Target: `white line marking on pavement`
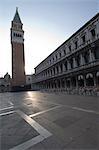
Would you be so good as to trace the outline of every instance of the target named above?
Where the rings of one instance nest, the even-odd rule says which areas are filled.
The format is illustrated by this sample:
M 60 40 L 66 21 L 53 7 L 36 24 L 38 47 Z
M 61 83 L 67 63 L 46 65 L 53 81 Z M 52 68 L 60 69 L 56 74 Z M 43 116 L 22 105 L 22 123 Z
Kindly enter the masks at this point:
M 8 111 L 10 112 L 2 113 L 1 112 L 0 116 L 8 115 L 15 112 L 16 111 Z
M 60 106 L 56 106 L 52 108 L 46 110 L 33 114 L 29 115 L 29 117 L 33 117 L 47 112 L 58 108 L 62 107 L 61 104 Z
M 51 133 L 39 124 L 34 120 L 22 112 L 23 111 L 17 110 L 16 112 L 28 123 L 41 135 L 39 135 L 21 144 L 10 149 L 11 150 L 25 150 L 34 145 L 41 142 L 42 141 L 47 138 L 51 136 L 53 134 Z
M 97 114 L 99 114 L 99 112 L 92 110 L 85 109 L 77 107 L 72 107 L 73 109 L 78 110 L 85 112 Z
M 65 105 L 63 106 L 71 109 L 78 110 L 84 112 L 91 113 L 99 115 L 99 112 L 92 110 L 87 109 L 78 107 L 67 105 Z
M 9 106 L 11 107 L 7 107 L 0 109 L 0 111 L 7 110 L 13 108 L 13 106 Z
M 30 140 L 27 141 L 15 147 L 10 149 L 11 150 L 25 150 L 34 145 L 44 140 L 44 139 L 45 138 L 40 135 L 39 135 L 35 137 Z
M 14 105 L 10 100 L 9 104 L 13 106 Z
M 46 138 L 47 137 L 52 135 L 52 134 L 40 125 L 34 120 L 22 112 L 23 111 L 18 110 L 17 113 L 28 123 L 41 135 Z

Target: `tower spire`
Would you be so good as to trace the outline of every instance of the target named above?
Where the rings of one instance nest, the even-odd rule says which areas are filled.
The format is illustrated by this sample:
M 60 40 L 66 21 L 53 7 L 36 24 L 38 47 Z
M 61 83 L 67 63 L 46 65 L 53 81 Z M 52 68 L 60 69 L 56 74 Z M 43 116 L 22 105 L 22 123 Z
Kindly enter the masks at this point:
M 14 18 L 13 17 L 13 22 L 20 23 L 22 24 L 18 11 L 18 7 L 16 7 L 16 12 Z
M 18 12 L 18 7 L 16 7 L 16 11 Z

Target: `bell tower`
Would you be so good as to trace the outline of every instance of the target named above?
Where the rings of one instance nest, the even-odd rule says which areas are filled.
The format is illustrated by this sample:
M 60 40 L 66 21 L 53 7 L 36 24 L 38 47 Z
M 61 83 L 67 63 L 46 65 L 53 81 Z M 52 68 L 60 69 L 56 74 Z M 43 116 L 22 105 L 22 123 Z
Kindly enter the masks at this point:
M 16 8 L 15 16 L 14 17 L 12 21 L 11 28 L 11 39 L 12 55 L 12 87 L 22 87 L 24 86 L 26 81 L 25 70 L 25 65 L 24 50 L 24 36 L 23 25 L 20 18 L 18 11 L 18 8 Z

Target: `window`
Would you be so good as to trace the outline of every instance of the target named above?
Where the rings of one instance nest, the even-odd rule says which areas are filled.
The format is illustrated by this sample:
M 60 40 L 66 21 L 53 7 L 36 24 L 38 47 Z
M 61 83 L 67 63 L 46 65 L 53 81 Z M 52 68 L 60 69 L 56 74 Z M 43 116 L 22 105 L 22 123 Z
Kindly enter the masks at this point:
M 91 32 L 92 37 L 95 37 L 96 33 L 95 34 L 95 29 L 92 29 Z
M 76 59 L 77 65 L 79 68 L 80 64 L 80 56 L 78 55 Z
M 67 70 L 67 61 L 63 64 L 65 65 L 65 69 Z
M 85 52 L 84 54 L 84 58 L 86 65 L 89 61 L 89 56 L 88 52 Z
M 77 40 L 75 43 L 75 49 L 77 49 L 78 45 Z
M 69 47 L 69 51 L 71 52 L 71 44 Z
M 49 69 L 48 71 L 48 76 L 49 74 Z
M 30 78 L 27 79 L 30 81 Z
M 61 73 L 63 70 L 63 68 L 61 63 L 60 67 Z
M 64 49 L 64 55 L 66 55 L 66 51 Z
M 55 68 L 53 68 L 53 71 L 55 75 Z
M 56 56 L 56 61 L 57 59 L 57 54 Z
M 73 69 L 73 59 L 70 60 L 71 69 Z
M 57 68 L 57 73 L 59 73 L 59 69 L 57 65 L 56 70 Z
M 17 27 L 15 24 L 12 26 L 16 28 Z
M 52 69 L 51 71 L 51 76 L 52 74 Z
M 60 58 L 61 56 L 61 51 L 59 54 Z
M 85 34 L 82 38 L 82 42 L 85 43 Z

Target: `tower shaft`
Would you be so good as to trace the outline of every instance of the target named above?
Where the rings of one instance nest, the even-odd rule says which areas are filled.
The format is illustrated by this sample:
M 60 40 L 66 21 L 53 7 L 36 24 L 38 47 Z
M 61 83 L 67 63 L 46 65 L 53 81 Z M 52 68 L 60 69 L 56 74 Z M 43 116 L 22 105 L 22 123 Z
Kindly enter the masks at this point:
M 24 32 L 22 28 L 23 25 L 19 16 L 18 11 L 17 9 L 14 17 L 14 18 L 12 22 L 11 31 L 11 38 L 12 54 L 12 86 L 24 86 L 26 81 L 25 70 L 25 64 L 24 49 Z

